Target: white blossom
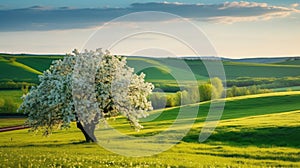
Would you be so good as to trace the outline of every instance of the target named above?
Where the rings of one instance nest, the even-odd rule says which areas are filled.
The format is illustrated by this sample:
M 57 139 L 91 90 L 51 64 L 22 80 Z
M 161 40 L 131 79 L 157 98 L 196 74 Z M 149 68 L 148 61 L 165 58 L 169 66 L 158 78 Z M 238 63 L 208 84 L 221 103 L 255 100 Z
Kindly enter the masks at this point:
M 41 128 L 46 135 L 50 133 L 54 127 L 65 128 L 70 126 L 70 122 L 75 121 L 77 114 L 82 122 L 91 122 L 97 114 L 100 122 L 105 118 L 121 115 L 125 116 L 133 127 L 138 130 L 143 127 L 138 122 L 138 118 L 148 116 L 147 111 L 152 110 L 151 102 L 147 100 L 149 95 L 152 91 L 154 86 L 150 83 L 144 81 L 145 74 L 138 75 L 133 73 L 133 68 L 126 66 L 126 57 L 114 56 L 110 55 L 109 52 L 103 53 L 99 48 L 95 51 L 85 51 L 81 54 L 76 50 L 73 51 L 73 55 L 66 55 L 63 60 L 57 60 L 53 61 L 51 66 L 39 76 L 40 84 L 36 87 L 32 87 L 29 93 L 25 96 L 23 102 L 18 110 L 28 115 L 27 124 L 32 127 L 32 130 L 37 131 Z M 81 90 L 73 90 L 79 87 Z M 78 87 L 74 88 L 74 83 Z

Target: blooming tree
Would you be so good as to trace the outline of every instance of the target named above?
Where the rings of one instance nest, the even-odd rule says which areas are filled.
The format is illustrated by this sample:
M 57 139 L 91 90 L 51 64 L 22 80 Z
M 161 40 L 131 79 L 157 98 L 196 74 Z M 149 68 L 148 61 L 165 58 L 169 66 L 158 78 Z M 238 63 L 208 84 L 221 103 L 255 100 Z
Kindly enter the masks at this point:
M 132 127 L 138 130 L 143 127 L 139 124 L 138 119 L 147 116 L 147 111 L 152 109 L 151 103 L 147 98 L 151 93 L 154 86 L 150 83 L 144 81 L 145 74 L 141 73 L 140 75 L 134 74 L 133 69 L 127 66 L 125 57 L 115 56 L 111 55 L 107 52 L 103 53 L 100 48 L 95 51 L 87 51 L 80 53 L 76 50 L 71 54 L 64 57 L 64 59 L 54 61 L 48 70 L 44 71 L 39 77 L 40 84 L 36 87 L 32 87 L 29 93 L 24 96 L 24 100 L 18 110 L 28 115 L 26 124 L 30 126 L 33 131 L 43 130 L 44 135 L 50 134 L 54 128 L 65 128 L 69 127 L 72 121 L 76 121 L 77 126 L 83 133 L 87 141 L 95 142 L 96 140 L 94 133 L 96 125 L 108 118 L 122 115 L 127 118 Z

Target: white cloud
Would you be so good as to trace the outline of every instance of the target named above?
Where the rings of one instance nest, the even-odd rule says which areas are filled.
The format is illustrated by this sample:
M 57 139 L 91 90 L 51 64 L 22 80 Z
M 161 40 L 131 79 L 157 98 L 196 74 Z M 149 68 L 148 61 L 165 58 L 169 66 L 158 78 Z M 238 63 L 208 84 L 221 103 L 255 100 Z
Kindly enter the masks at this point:
M 292 6 L 290 7 L 297 8 L 299 5 L 299 3 L 295 3 L 290 5 Z
M 242 1 L 240 2 L 225 2 L 223 6 L 218 9 L 223 10 L 225 10 L 233 12 L 233 11 L 237 10 L 241 11 L 236 13 L 236 15 L 228 15 L 212 17 L 207 18 L 207 20 L 219 23 L 230 24 L 237 22 L 243 22 L 260 21 L 269 20 L 275 18 L 283 18 L 288 16 L 292 14 L 293 13 L 299 13 L 299 10 L 292 8 L 285 7 L 279 6 L 271 6 L 266 3 L 248 2 Z M 292 7 L 296 7 L 298 5 L 294 4 L 293 3 Z
M 268 4 L 266 3 L 262 3 L 250 2 L 242 1 L 238 2 L 234 1 L 236 2 L 225 2 L 223 6 L 224 7 L 218 8 L 221 9 L 235 8 L 239 7 L 241 8 L 248 7 L 248 8 L 255 7 L 259 7 L 263 8 L 268 7 Z
M 227 16 L 223 17 L 213 17 L 208 19 L 209 21 L 217 23 L 226 24 L 232 24 L 238 22 L 245 22 L 262 21 L 269 20 L 275 18 L 282 18 L 290 15 L 290 13 L 288 12 L 279 12 L 277 13 L 273 13 L 257 16 L 238 17 Z

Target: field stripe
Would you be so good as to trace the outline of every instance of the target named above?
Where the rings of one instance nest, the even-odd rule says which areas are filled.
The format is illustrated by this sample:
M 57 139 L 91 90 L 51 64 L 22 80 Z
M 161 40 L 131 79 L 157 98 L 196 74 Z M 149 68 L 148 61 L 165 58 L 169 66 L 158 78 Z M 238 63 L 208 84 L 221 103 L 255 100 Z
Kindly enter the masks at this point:
M 16 67 L 19 67 L 27 71 L 37 74 L 40 74 L 38 75 L 43 74 L 41 72 L 34 69 L 24 64 L 14 61 L 15 62 L 9 63 L 9 64 Z
M 278 96 L 293 95 L 300 95 L 300 91 L 293 91 L 289 92 L 278 92 L 266 93 L 260 94 L 248 95 L 244 96 L 230 97 L 224 99 L 226 100 L 230 100 L 228 101 L 234 100 L 238 100 L 252 98 L 258 98 L 265 97 Z

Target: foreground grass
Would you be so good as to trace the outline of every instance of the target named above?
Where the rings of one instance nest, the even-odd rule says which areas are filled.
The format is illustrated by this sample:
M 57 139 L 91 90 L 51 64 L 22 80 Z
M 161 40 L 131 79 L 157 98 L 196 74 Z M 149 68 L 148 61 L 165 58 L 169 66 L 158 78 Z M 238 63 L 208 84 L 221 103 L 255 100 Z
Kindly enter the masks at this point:
M 148 157 L 128 157 L 119 155 L 106 150 L 100 146 L 92 143 L 88 144 L 82 142 L 84 138 L 80 131 L 73 124 L 70 129 L 56 131 L 49 137 L 43 137 L 40 135 L 28 134 L 27 130 L 22 130 L 0 133 L 0 153 L 1 163 L 0 167 L 300 167 L 300 122 L 299 94 L 286 92 L 286 93 L 269 94 L 236 98 L 231 98 L 227 103 L 223 116 L 216 129 L 206 142 L 200 144 L 197 140 L 202 126 L 205 119 L 205 111 L 210 103 L 203 103 L 200 107 L 199 113 L 196 122 L 191 130 L 182 140 L 167 151 Z M 178 108 L 172 108 L 164 111 L 152 121 L 144 122 L 145 128 L 139 133 L 131 131 L 127 123 L 122 119 L 110 122 L 118 129 L 128 135 L 141 136 L 149 136 L 162 131 L 168 127 L 176 116 Z M 192 108 L 192 106 L 186 106 L 186 108 Z
M 90 143 L 91 144 L 80 143 L 84 138 L 74 125 L 68 130 L 60 131 L 56 131 L 49 137 L 42 137 L 39 135 L 28 134 L 26 130 L 1 133 L 0 144 L 0 157 L 2 161 L 1 167 L 169 167 L 264 167 L 300 167 L 300 151 L 298 147 L 294 146 L 281 146 L 277 144 L 273 145 L 271 140 L 267 139 L 264 141 L 269 141 L 267 146 L 258 146 L 255 138 L 252 143 L 245 145 L 236 145 L 248 137 L 238 136 L 225 136 L 217 141 L 216 136 L 225 132 L 231 133 L 233 128 L 237 134 L 240 131 L 259 128 L 263 128 L 274 127 L 272 133 L 275 139 L 280 138 L 277 134 L 281 130 L 275 128 L 279 126 L 294 127 L 300 128 L 297 118 L 299 119 L 300 111 L 292 112 L 264 115 L 260 116 L 221 121 L 218 128 L 208 141 L 204 143 L 188 142 L 182 141 L 169 150 L 153 156 L 147 157 L 128 157 L 115 154 L 104 149 L 96 144 Z M 290 142 L 289 137 L 286 137 L 285 142 Z M 230 138 L 235 143 L 227 143 Z M 299 132 L 294 132 L 299 137 Z M 254 131 L 253 136 L 257 135 Z

